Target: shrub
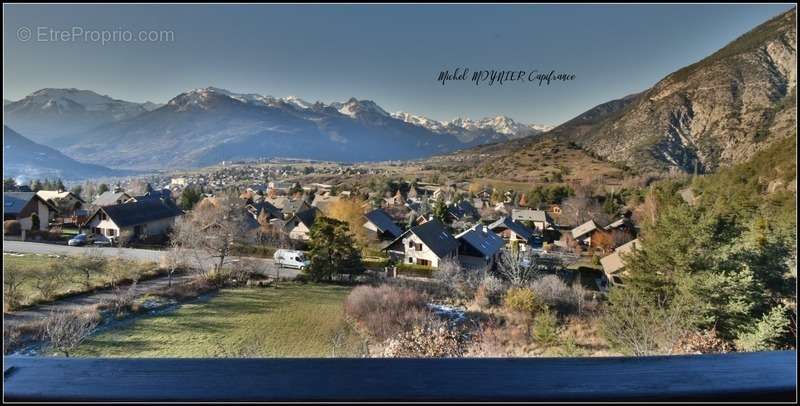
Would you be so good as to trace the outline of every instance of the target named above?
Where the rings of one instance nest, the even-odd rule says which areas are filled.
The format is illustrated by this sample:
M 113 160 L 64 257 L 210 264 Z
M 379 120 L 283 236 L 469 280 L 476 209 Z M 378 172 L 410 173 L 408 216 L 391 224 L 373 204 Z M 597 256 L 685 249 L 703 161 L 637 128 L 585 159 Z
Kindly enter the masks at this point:
M 531 315 L 535 314 L 539 307 L 533 291 L 529 288 L 513 287 L 506 292 L 504 299 L 504 306 L 510 311 L 526 315 Z
M 506 291 L 506 285 L 502 280 L 492 275 L 486 275 L 477 290 L 475 296 L 475 300 L 478 305 L 483 307 L 485 306 L 496 305 L 500 304 Z
M 109 309 L 115 316 L 119 317 L 131 311 L 136 295 L 136 287 L 137 283 L 133 282 L 127 289 L 122 289 L 118 287 L 114 288 L 112 297 L 103 302 L 103 306 Z
M 530 287 L 533 292 L 535 297 L 542 303 L 555 310 L 561 315 L 565 315 L 577 312 L 580 312 L 583 302 L 584 292 L 582 287 L 578 286 L 572 288 L 568 286 L 556 275 L 546 275 L 530 283 Z
M 53 311 L 45 320 L 42 327 L 41 335 L 46 344 L 44 345 L 47 350 L 61 352 L 68 358 L 71 351 L 87 338 L 93 331 L 98 323 L 97 318 L 93 316 L 78 312 L 60 311 Z
M 535 317 L 532 330 L 532 338 L 538 343 L 542 345 L 549 346 L 554 344 L 557 342 L 558 334 L 558 329 L 556 317 L 549 309 L 545 308 Z
M 450 328 L 445 322 L 430 319 L 421 325 L 415 326 L 411 331 L 403 332 L 388 340 L 383 353 L 384 357 L 461 357 L 465 351 L 465 341 L 462 334 Z
M 4 223 L 4 235 L 13 236 L 17 236 L 21 235 L 21 226 L 18 220 L 5 220 Z
M 18 308 L 24 298 L 23 292 L 21 290 L 21 286 L 27 279 L 27 274 L 16 266 L 10 265 L 6 265 L 3 274 L 3 297 L 4 311 L 12 311 Z
M 410 328 L 429 314 L 426 299 L 422 294 L 410 289 L 398 288 L 387 285 L 377 287 L 363 286 L 356 287 L 347 297 L 344 304 L 345 313 L 352 318 L 372 336 L 380 340 L 384 340 Z
M 713 329 L 696 332 L 691 332 L 687 334 L 678 342 L 674 351 L 678 353 L 700 354 L 711 353 L 724 353 L 732 351 L 732 345 L 718 336 L 716 329 Z
M 15 350 L 20 344 L 22 340 L 22 335 L 20 330 L 14 326 L 9 323 L 4 323 L 3 330 L 3 349 L 5 355 L 9 354 Z
M 440 263 L 439 268 L 434 274 L 434 277 L 444 285 L 451 289 L 452 296 L 457 299 L 472 299 L 481 283 L 486 273 L 484 269 L 467 269 L 463 267 L 455 260 L 447 260 Z

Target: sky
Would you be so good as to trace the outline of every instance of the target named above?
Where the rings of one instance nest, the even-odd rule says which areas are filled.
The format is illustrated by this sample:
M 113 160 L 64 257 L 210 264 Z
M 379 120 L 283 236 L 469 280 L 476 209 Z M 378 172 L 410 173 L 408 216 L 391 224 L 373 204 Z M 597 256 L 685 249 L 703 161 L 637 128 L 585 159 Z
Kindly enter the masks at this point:
M 220 5 L 3 5 L 3 98 L 15 101 L 41 88 L 75 88 L 92 90 L 122 100 L 164 102 L 189 89 L 213 86 L 241 93 L 256 93 L 278 97 L 294 95 L 311 102 L 345 101 L 351 97 L 373 100 L 389 112 L 404 111 L 440 120 L 506 115 L 522 122 L 557 125 L 596 105 L 647 89 L 671 72 L 704 58 L 759 24 L 793 7 L 787 4 L 753 5 Z M 468 79 L 477 70 L 526 71 L 523 80 L 491 85 L 473 83 Z M 542 85 L 524 79 L 530 71 L 575 74 L 572 80 Z M 437 82 L 440 71 L 469 68 L 467 81 Z

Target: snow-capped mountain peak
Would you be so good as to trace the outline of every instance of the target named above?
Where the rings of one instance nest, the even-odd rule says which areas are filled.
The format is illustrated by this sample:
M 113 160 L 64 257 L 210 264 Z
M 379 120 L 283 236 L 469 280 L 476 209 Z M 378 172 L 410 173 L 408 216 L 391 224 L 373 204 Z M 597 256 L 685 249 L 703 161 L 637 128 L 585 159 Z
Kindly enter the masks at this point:
M 461 134 L 463 139 L 472 139 L 463 133 L 486 132 L 495 133 L 510 139 L 533 135 L 549 130 L 552 127 L 541 125 L 520 123 L 506 116 L 501 116 L 489 117 L 478 120 L 474 120 L 464 117 L 460 117 L 447 121 L 440 122 L 426 117 L 403 112 L 393 113 L 392 117 L 406 122 L 412 124 L 420 126 L 435 132 L 442 133 Z
M 281 99 L 282 101 L 300 108 L 303 109 L 307 109 L 312 108 L 313 104 L 306 101 L 296 96 L 290 96 L 282 98 Z
M 373 101 L 369 100 L 359 100 L 353 97 L 344 103 L 331 103 L 331 107 L 336 108 L 340 113 L 354 118 L 364 113 L 371 113 L 386 117 L 391 117 L 390 114 Z

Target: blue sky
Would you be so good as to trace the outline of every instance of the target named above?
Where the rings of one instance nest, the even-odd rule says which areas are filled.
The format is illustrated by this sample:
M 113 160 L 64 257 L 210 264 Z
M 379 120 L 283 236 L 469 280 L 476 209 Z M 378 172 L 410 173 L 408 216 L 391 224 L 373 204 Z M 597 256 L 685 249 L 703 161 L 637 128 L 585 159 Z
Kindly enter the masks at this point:
M 441 120 L 462 116 L 474 118 L 503 114 L 524 122 L 558 124 L 602 102 L 647 89 L 667 74 L 708 55 L 764 21 L 793 7 L 789 5 L 513 5 L 240 5 L 4 5 L 4 99 L 16 100 L 44 87 L 72 87 L 91 90 L 125 100 L 165 102 L 185 90 L 209 86 L 282 97 L 294 94 L 309 101 L 342 101 L 352 97 L 373 100 L 389 111 L 406 111 Z M 492 87 L 455 81 L 443 86 L 435 80 L 441 70 L 458 68 L 556 71 L 576 74 L 575 81 L 540 87 L 524 81 Z M 37 41 L 35 36 L 52 29 L 73 32 L 74 26 L 87 31 L 172 31 L 172 41 L 101 43 L 85 36 L 71 41 Z M 35 39 L 23 41 L 18 36 L 24 26 L 32 30 Z

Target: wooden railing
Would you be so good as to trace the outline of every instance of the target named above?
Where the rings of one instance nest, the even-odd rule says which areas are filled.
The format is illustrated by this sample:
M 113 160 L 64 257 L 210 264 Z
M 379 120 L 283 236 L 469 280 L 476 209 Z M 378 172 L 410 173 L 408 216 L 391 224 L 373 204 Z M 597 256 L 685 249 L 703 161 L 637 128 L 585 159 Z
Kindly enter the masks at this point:
M 4 358 L 4 396 L 7 401 L 455 401 L 794 401 L 796 397 L 796 351 L 687 356 L 576 358 L 447 359 L 121 359 L 10 357 Z

